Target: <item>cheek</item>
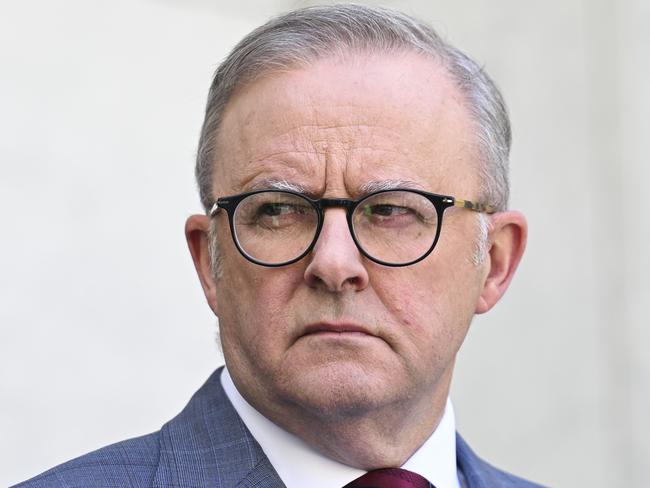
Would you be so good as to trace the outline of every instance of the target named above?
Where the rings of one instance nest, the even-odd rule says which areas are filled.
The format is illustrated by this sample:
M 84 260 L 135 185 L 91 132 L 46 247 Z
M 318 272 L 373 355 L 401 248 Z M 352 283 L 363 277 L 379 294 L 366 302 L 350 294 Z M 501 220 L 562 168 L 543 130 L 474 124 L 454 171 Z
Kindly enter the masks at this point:
M 217 293 L 218 313 L 224 347 L 235 347 L 255 355 L 267 355 L 276 348 L 280 348 L 286 342 L 290 326 L 291 313 L 288 304 L 295 288 L 296 278 L 285 270 L 266 268 L 247 263 L 237 263 L 236 267 L 224 266 L 222 275 L 219 280 Z
M 379 268 L 371 277 L 372 287 L 390 312 L 402 318 L 404 325 L 417 329 L 430 320 L 438 316 L 441 311 L 440 303 L 445 294 L 444 280 L 440 278 L 439 273 L 423 263 L 412 267 L 400 268 Z
M 455 353 L 462 342 L 473 313 L 472 297 L 463 291 L 462 287 L 449 287 L 449 282 L 458 283 L 441 270 L 423 266 L 419 269 L 412 269 L 401 278 L 395 272 L 391 279 L 382 281 L 390 283 L 383 287 L 374 286 L 377 292 L 397 327 L 393 332 L 396 346 L 419 356 L 426 361 L 438 361 L 444 357 Z
M 440 298 L 436 284 L 430 280 L 425 280 L 411 269 L 407 274 L 401 270 L 391 270 L 386 274 L 377 276 L 375 280 L 371 280 L 374 289 L 383 306 L 389 315 L 389 321 L 394 325 L 388 329 L 392 337 L 391 341 L 398 352 L 402 350 L 410 355 L 417 351 L 429 350 L 444 321 L 441 316 L 442 310 Z M 384 274 L 387 270 L 381 270 Z

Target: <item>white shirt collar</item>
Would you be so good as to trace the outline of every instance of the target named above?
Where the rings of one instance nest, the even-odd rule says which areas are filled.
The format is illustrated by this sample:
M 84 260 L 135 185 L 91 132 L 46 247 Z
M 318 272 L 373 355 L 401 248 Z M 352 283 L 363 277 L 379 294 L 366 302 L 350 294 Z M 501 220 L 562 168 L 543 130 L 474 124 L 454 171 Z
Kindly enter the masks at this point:
M 301 488 L 307 486 L 314 488 L 328 488 L 345 485 L 365 473 L 365 471 L 342 464 L 325 456 L 308 445 L 299 438 L 281 428 L 261 414 L 246 401 L 237 390 L 225 366 L 221 376 L 221 383 L 230 401 L 248 429 L 259 444 L 287 488 Z M 455 417 L 451 402 L 448 398 L 443 416 L 436 430 L 402 467 L 422 475 L 437 488 L 459 488 L 456 463 Z

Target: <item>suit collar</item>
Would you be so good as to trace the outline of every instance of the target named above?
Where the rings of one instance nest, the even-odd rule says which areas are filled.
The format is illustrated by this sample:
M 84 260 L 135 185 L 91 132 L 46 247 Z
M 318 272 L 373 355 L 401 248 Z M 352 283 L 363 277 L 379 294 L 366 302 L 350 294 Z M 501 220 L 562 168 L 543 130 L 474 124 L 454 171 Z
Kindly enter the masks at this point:
M 220 384 L 221 367 L 212 374 L 179 415 L 163 426 L 160 432 L 160 459 L 153 485 L 155 487 L 197 487 L 210 486 L 215 488 L 228 486 L 247 487 L 284 487 L 282 482 L 258 444 L 248 431 L 228 400 Z

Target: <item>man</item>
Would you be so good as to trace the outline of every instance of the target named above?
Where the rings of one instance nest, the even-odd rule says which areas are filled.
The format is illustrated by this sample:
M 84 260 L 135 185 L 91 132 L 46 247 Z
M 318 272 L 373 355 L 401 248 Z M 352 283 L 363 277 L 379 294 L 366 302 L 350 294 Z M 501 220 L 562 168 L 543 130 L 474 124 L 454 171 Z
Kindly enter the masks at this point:
M 218 69 L 210 91 L 197 160 L 197 178 L 206 215 L 191 216 L 186 223 L 186 237 L 208 303 L 218 318 L 226 367 L 216 371 L 180 414 L 156 433 L 110 446 L 48 471 L 21 486 L 261 486 L 280 487 L 405 486 L 535 486 L 481 462 L 455 432 L 453 412 L 448 396 L 455 359 L 474 314 L 487 312 L 504 295 L 524 251 L 527 225 L 522 214 L 508 210 L 507 161 L 510 143 L 509 121 L 500 94 L 489 78 L 473 61 L 441 40 L 427 25 L 402 14 L 378 8 L 343 5 L 302 9 L 270 21 L 243 39 Z

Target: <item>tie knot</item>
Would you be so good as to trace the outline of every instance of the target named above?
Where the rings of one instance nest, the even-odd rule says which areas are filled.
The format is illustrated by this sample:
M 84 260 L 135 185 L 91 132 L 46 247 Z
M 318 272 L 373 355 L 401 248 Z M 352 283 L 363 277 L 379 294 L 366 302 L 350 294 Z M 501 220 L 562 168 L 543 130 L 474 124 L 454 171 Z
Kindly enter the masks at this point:
M 423 477 L 413 472 L 398 468 L 385 468 L 371 471 L 352 481 L 343 488 L 435 488 L 430 482 Z

